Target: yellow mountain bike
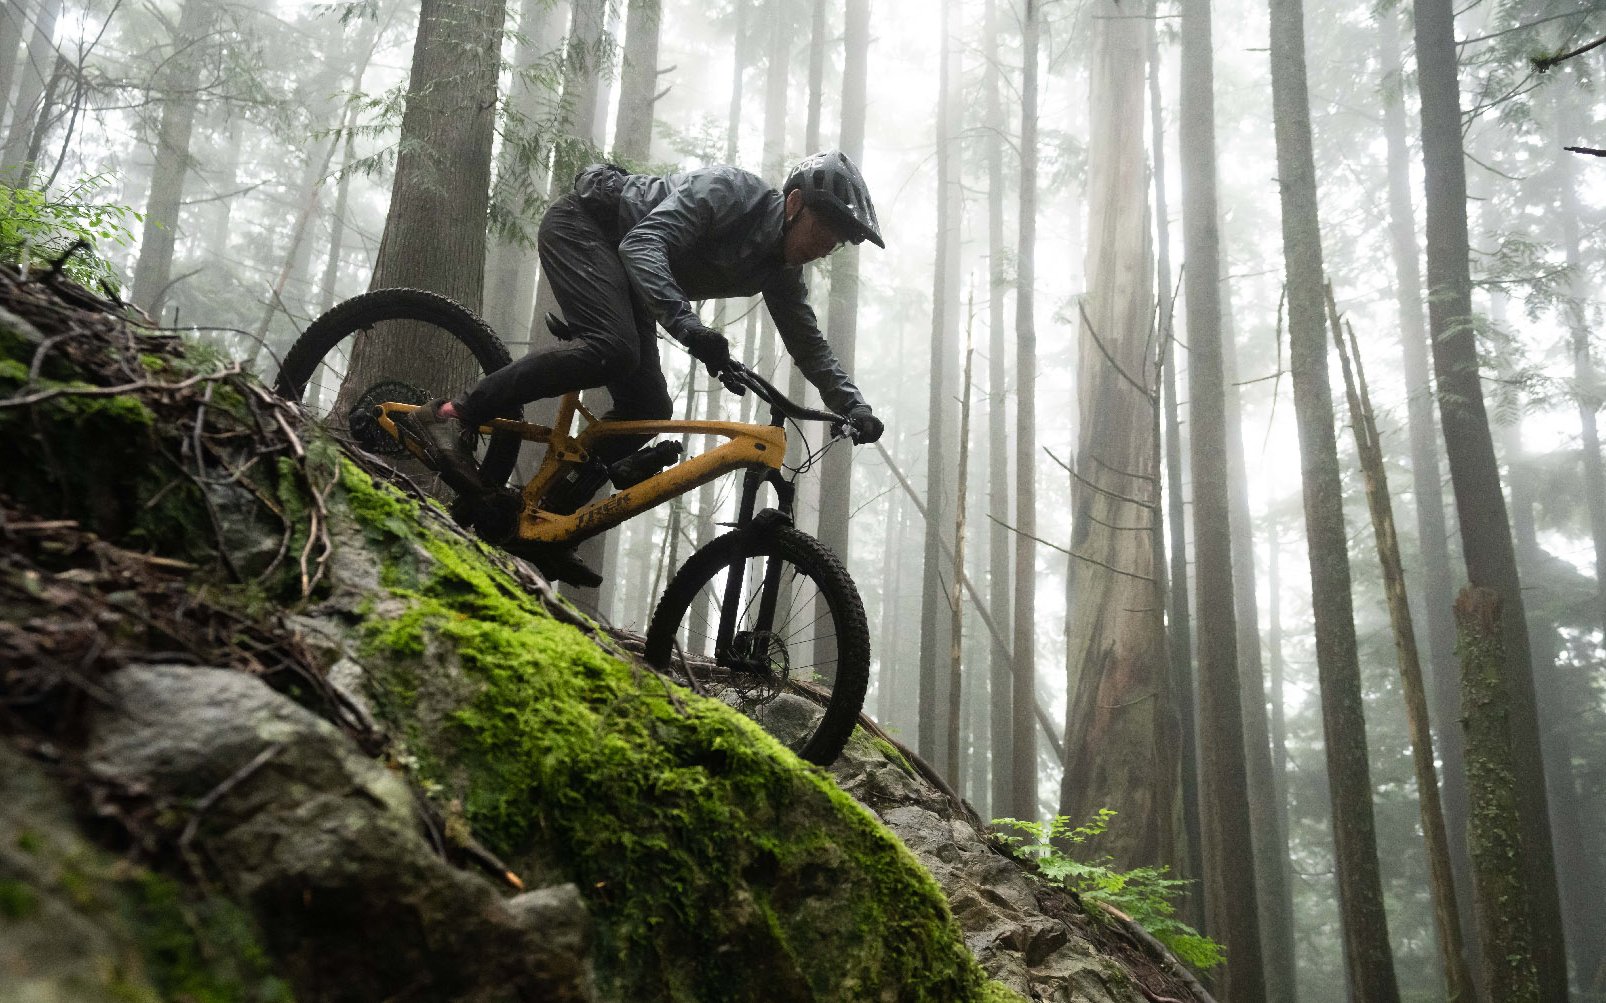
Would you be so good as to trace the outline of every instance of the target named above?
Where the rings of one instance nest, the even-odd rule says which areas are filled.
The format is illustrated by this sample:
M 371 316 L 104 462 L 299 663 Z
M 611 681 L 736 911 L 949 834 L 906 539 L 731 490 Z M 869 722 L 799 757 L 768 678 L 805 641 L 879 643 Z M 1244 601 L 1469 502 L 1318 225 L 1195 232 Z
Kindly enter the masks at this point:
M 794 477 L 813 464 L 785 465 L 786 422 L 817 421 L 832 430 L 826 448 L 846 433 L 843 416 L 795 404 L 757 373 L 736 362 L 721 378 L 733 393 L 751 392 L 772 409 L 768 424 L 696 420 L 611 421 L 594 418 L 573 392 L 562 398 L 552 427 L 525 423 L 516 412 L 482 425 L 475 451 L 483 484 L 506 486 L 523 442 L 545 444 L 542 462 L 521 489 L 504 487 L 484 499 L 458 499 L 453 512 L 488 540 L 538 563 L 557 546 L 566 548 L 730 472 L 744 473 L 737 514 L 731 529 L 694 553 L 674 575 L 649 620 L 644 659 L 659 669 L 678 668 L 771 729 L 811 763 L 830 764 L 847 742 L 866 695 L 870 654 L 867 621 L 858 591 L 839 559 L 819 541 L 793 526 Z M 285 357 L 275 388 L 358 447 L 380 455 L 403 452 L 392 416 L 457 391 L 511 361 L 507 349 L 480 317 L 446 298 L 416 289 L 372 291 L 337 305 L 307 328 Z M 690 435 L 724 439 L 703 453 L 680 460 L 680 441 L 651 443 L 605 469 L 592 455 L 597 442 L 613 436 Z M 598 473 L 613 481 L 617 493 L 588 502 Z M 757 508 L 763 487 L 772 489 L 774 507 Z M 440 366 L 443 345 L 451 361 Z

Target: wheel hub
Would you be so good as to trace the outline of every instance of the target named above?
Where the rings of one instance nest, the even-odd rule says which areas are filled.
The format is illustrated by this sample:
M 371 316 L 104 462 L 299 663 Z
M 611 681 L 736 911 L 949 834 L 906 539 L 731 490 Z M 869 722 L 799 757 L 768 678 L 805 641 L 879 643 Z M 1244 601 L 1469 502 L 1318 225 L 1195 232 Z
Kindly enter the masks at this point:
M 733 679 L 749 705 L 760 705 L 773 700 L 784 688 L 790 676 L 790 661 L 788 649 L 783 639 L 771 631 L 740 631 L 732 638 L 729 662 L 733 670 Z

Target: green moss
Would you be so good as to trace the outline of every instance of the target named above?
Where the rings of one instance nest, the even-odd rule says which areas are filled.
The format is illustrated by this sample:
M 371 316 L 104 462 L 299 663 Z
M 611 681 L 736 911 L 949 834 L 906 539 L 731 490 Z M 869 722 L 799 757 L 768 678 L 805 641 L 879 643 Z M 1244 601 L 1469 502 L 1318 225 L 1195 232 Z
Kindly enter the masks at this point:
M 907 774 L 912 777 L 916 776 L 916 770 L 901 751 L 891 743 L 878 737 L 870 738 L 872 746 L 887 759 L 896 765 Z
M 34 855 L 40 852 L 43 848 L 43 840 L 39 834 L 31 830 L 23 830 L 16 836 L 16 845 L 18 849 L 27 854 Z
M 235 905 L 218 899 L 190 902 L 175 882 L 148 872 L 135 881 L 129 915 L 149 977 L 164 999 L 192 1001 L 196 1003 L 290 1003 L 294 998 L 286 983 L 274 976 L 248 917 Z
M 406 708 L 407 745 L 419 771 L 459 801 L 478 838 L 511 862 L 530 860 L 537 849 L 550 851 L 585 894 L 598 924 L 598 972 L 620 998 L 768 1000 L 895 998 L 912 1001 L 982 1000 L 984 977 L 966 950 L 939 889 L 908 852 L 820 771 L 799 761 L 745 717 L 606 654 L 582 631 L 554 619 L 468 542 L 422 531 L 412 505 L 348 466 L 341 481 L 348 510 L 385 555 L 385 583 L 407 612 L 369 623 L 364 660 L 382 712 Z
M 1003 983 L 996 981 L 989 981 L 984 985 L 980 999 L 980 1003 L 1027 1003 L 1027 999 Z
M 38 899 L 33 889 L 21 882 L 13 880 L 0 880 L 0 917 L 11 920 L 25 919 L 33 915 L 38 909 Z

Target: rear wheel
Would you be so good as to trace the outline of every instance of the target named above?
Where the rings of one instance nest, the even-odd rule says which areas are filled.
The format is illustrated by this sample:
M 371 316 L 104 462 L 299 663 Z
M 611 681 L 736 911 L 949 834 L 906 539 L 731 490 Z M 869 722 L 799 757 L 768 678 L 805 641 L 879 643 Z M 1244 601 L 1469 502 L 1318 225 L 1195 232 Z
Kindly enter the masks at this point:
M 423 290 L 383 288 L 341 302 L 311 324 L 286 354 L 274 387 L 281 396 L 301 403 L 308 414 L 372 454 L 400 454 L 404 448 L 373 419 L 374 407 L 383 402 L 422 404 L 437 397 L 454 397 L 484 375 L 510 364 L 509 352 L 492 330 L 473 312 L 447 298 Z M 498 431 L 474 446 L 482 482 L 493 487 L 506 483 L 516 460 L 521 439 L 512 433 Z M 518 410 L 499 416 L 518 420 Z
M 645 660 L 657 669 L 681 668 L 718 696 L 758 721 L 807 761 L 829 766 L 846 744 L 862 707 L 868 680 L 870 646 L 867 622 L 858 591 L 839 559 L 820 542 L 787 524 L 759 530 L 739 529 L 715 540 L 693 555 L 672 579 L 652 617 L 645 643 Z M 732 631 L 729 644 L 716 653 L 716 635 L 727 616 Z M 764 600 L 766 575 L 773 584 L 773 610 Z M 732 595 L 732 573 L 740 574 L 740 586 Z M 692 627 L 707 623 L 706 633 Z

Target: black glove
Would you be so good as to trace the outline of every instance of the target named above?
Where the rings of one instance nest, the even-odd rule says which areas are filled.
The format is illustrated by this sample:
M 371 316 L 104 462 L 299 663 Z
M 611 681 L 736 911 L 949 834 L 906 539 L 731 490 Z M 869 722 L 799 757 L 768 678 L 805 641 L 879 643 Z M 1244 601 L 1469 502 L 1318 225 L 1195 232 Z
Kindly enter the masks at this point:
M 728 340 L 723 334 L 710 328 L 698 326 L 686 331 L 681 340 L 691 355 L 706 366 L 710 374 L 716 376 L 730 364 L 731 360 Z
M 884 433 L 884 423 L 875 416 L 868 405 L 860 405 L 851 409 L 845 417 L 852 437 L 856 444 L 868 444 L 876 442 Z

